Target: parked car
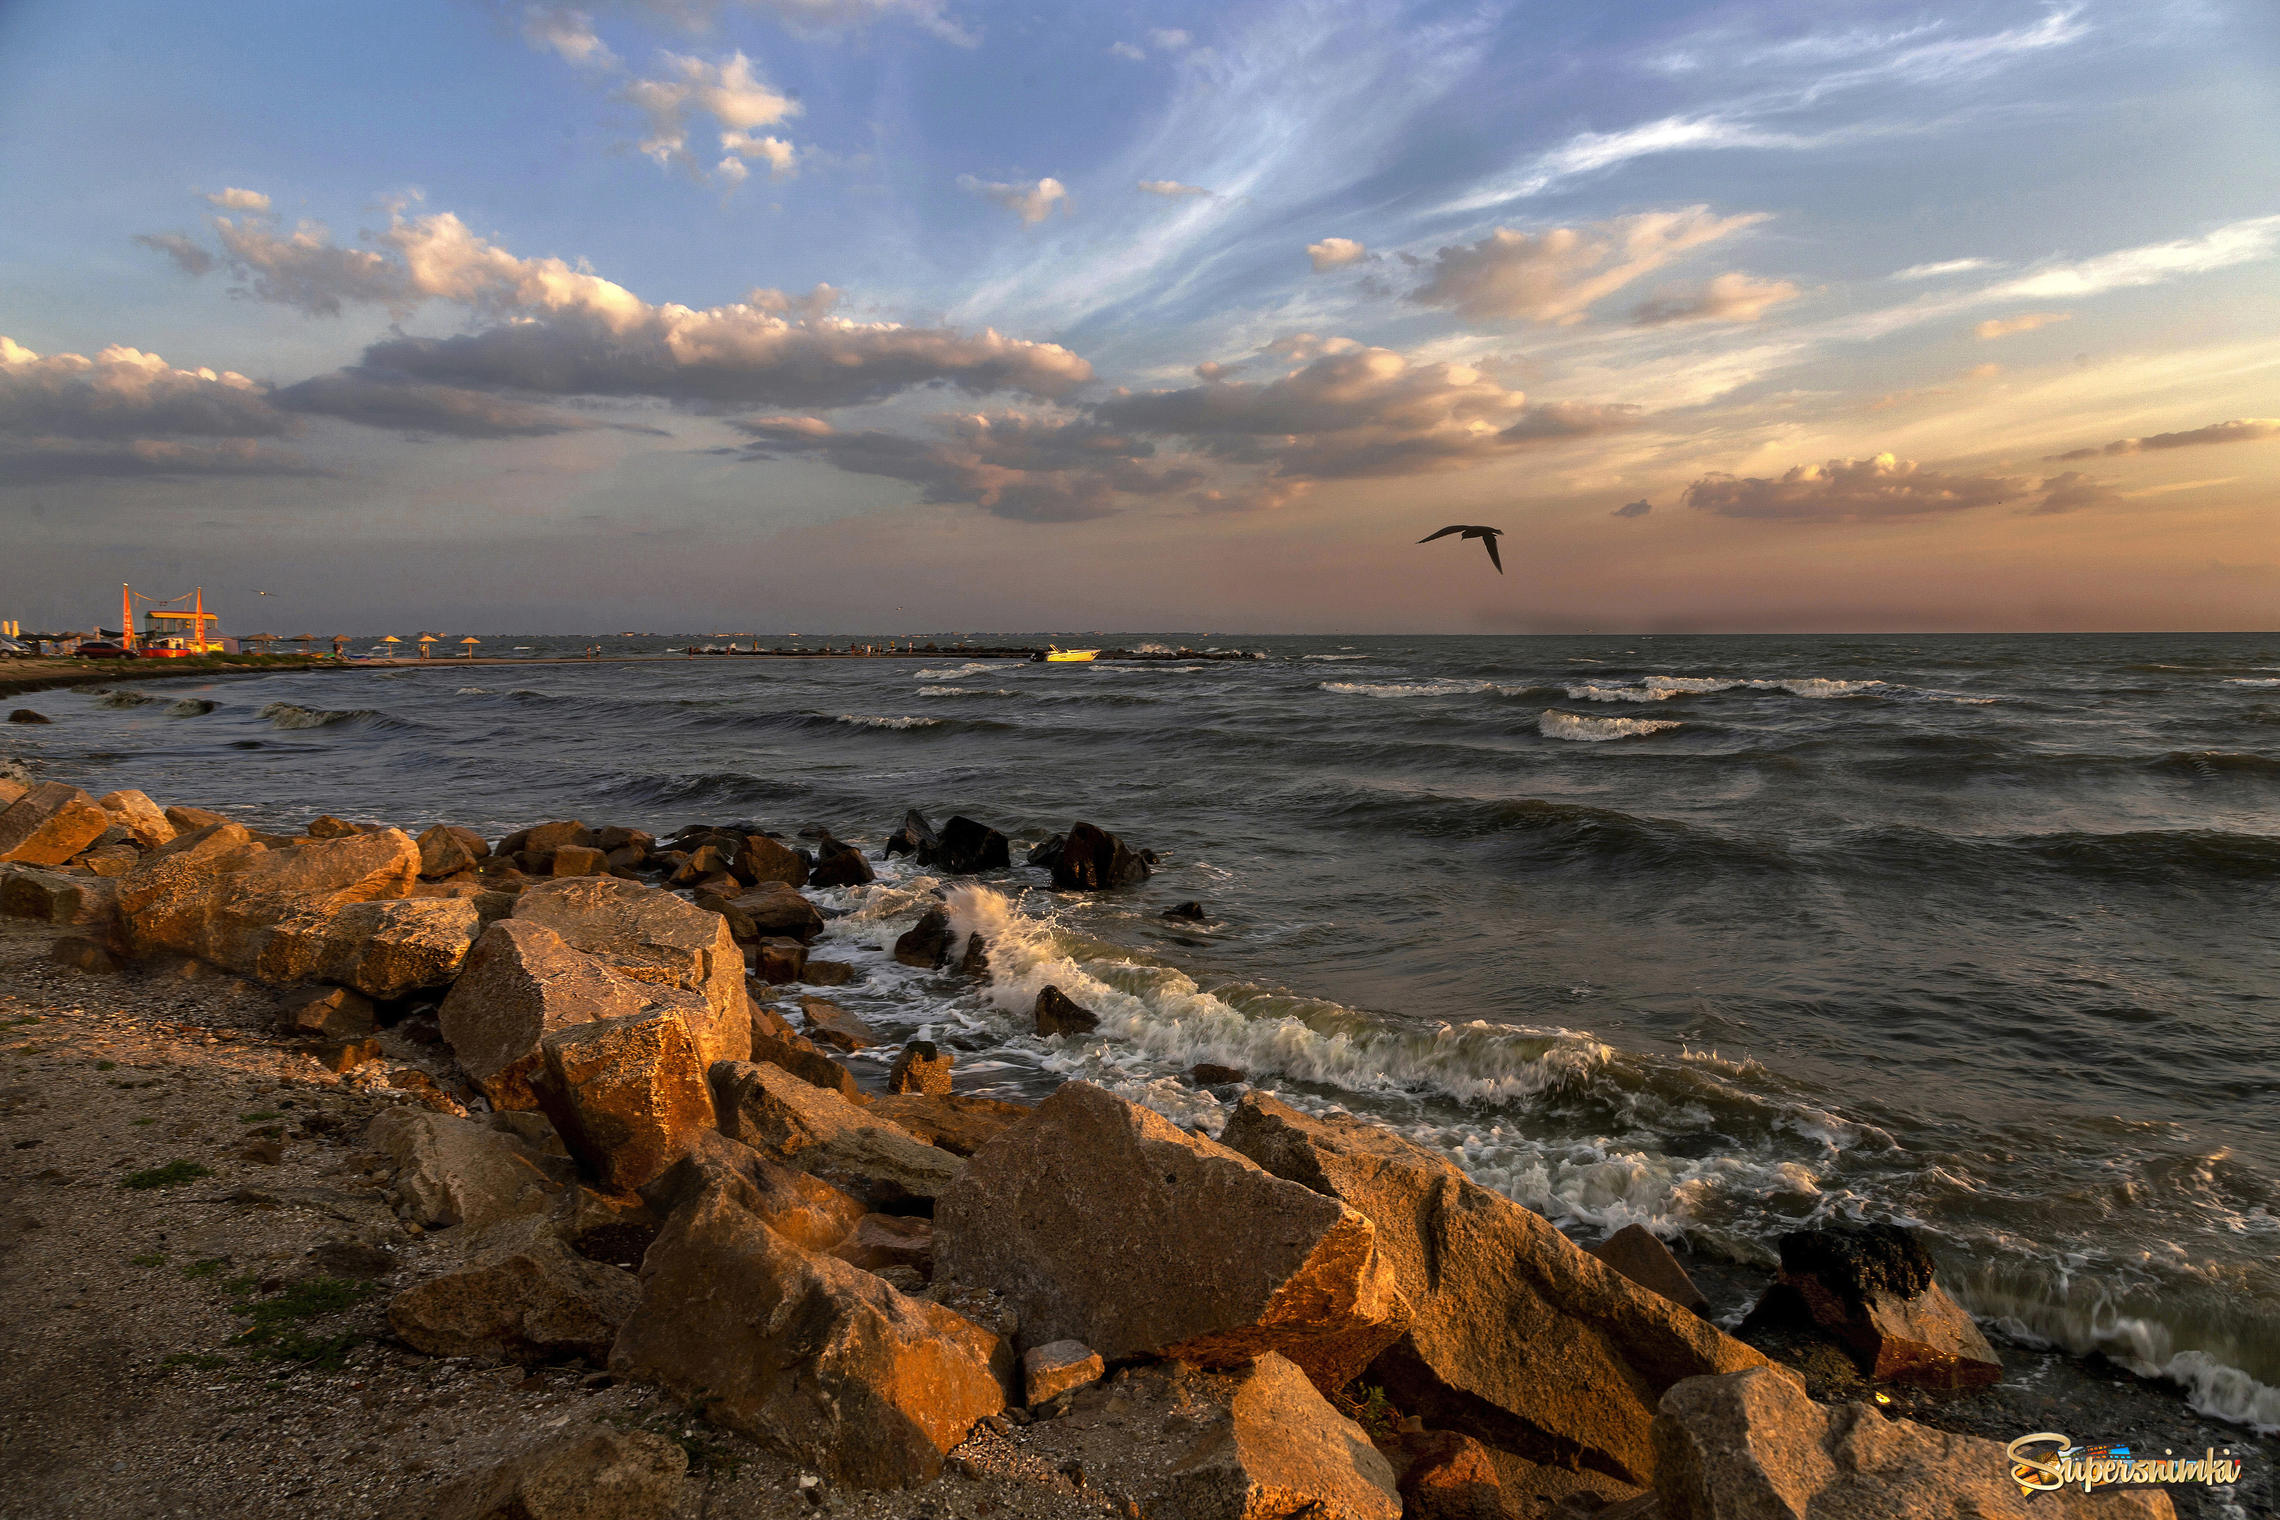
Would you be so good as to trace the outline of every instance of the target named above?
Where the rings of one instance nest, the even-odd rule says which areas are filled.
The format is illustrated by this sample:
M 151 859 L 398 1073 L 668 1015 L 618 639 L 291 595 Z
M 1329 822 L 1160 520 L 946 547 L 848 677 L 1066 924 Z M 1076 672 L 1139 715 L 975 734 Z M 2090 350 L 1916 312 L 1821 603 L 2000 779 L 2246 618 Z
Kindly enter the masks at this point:
M 73 652 L 80 657 L 104 659 L 133 659 L 138 657 L 135 651 L 109 639 L 81 642 Z

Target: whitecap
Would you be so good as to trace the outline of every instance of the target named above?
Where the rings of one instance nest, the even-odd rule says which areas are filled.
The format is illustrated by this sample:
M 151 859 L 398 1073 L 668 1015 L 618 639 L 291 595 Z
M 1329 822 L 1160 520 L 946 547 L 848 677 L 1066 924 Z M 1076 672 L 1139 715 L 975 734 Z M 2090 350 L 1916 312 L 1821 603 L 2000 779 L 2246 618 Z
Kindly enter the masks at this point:
M 1679 721 L 1613 717 L 1599 718 L 1547 708 L 1539 719 L 1539 731 L 1545 738 L 1584 742 L 1603 742 L 1633 737 L 1642 737 L 1683 726 Z
M 874 716 L 841 714 L 837 716 L 837 721 L 851 725 L 900 730 L 937 725 L 941 720 L 932 718 L 912 716 Z
M 937 681 L 952 680 L 988 671 L 993 668 L 993 664 L 986 662 L 971 662 L 959 666 L 939 669 L 924 669 L 914 672 L 914 678 L 923 681 Z
M 1462 681 L 1450 679 L 1436 679 L 1418 682 L 1388 682 L 1380 683 L 1333 681 L 1319 683 L 1319 689 L 1343 695 L 1359 695 L 1389 699 L 1406 699 L 1471 694 L 1491 690 L 1491 683 L 1480 681 Z
M 477 686 L 464 686 L 456 689 L 455 695 L 473 695 L 490 694 L 490 689 Z
M 2226 684 L 2263 688 L 2280 687 L 2280 678 L 2252 677 L 2227 678 Z
M 922 697 L 992 696 L 1009 696 L 1015 694 L 1009 689 L 992 689 L 949 686 L 930 686 L 920 688 L 915 695 Z
M 1325 661 L 1358 661 L 1373 658 L 1367 654 L 1350 654 L 1310 653 L 1300 656 L 1302 660 Z

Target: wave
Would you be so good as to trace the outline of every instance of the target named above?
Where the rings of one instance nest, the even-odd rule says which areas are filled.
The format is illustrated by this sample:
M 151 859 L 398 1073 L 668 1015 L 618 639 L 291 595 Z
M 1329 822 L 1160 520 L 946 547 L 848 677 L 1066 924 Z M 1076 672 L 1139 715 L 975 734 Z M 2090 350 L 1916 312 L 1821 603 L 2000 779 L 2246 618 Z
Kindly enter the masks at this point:
M 968 696 L 1005 697 L 1015 695 L 1011 689 L 993 689 L 945 686 L 921 687 L 916 694 L 921 697 L 945 697 Z
M 464 686 L 455 689 L 455 695 L 482 695 L 491 694 L 491 689 L 475 686 Z
M 1590 681 L 1571 684 L 1562 688 L 1570 699 L 1604 702 L 1660 702 L 1682 697 L 1713 694 L 1736 690 L 1777 691 L 1808 699 L 1833 699 L 1904 692 L 1908 689 L 1872 679 L 1852 680 L 1812 677 L 1770 678 L 1691 677 L 1650 675 L 1633 682 Z M 1956 693 L 1922 693 L 1942 699 L 1969 702 L 1993 702 L 1994 698 L 1976 698 Z
M 835 722 L 852 725 L 897 730 L 937 726 L 943 721 L 935 718 L 911 716 L 872 716 L 843 714 L 836 717 Z
M 215 711 L 218 704 L 211 699 L 185 698 L 175 701 L 166 708 L 166 715 L 172 717 L 184 717 L 208 715 Z
M 2280 677 L 2234 677 L 2227 679 L 2225 684 L 2257 688 L 2280 688 Z
M 1539 731 L 1545 738 L 1581 742 L 1601 742 L 1645 736 L 1682 727 L 1680 721 L 1609 717 L 1603 718 L 1571 713 L 1556 709 L 1546 709 L 1539 719 Z
M 1337 654 L 1311 653 L 1302 655 L 1299 659 L 1313 661 L 1360 661 L 1375 658 L 1367 654 Z
M 1319 683 L 1320 690 L 1344 695 L 1358 695 L 1390 699 L 1404 699 L 1472 694 L 1496 689 L 1491 682 L 1435 679 L 1419 682 L 1391 682 L 1377 683 L 1334 681 Z
M 125 709 L 147 704 L 155 700 L 149 693 L 132 690 L 111 690 L 99 695 L 98 705 L 108 708 Z
M 339 710 L 313 709 L 281 701 L 270 703 L 259 710 L 259 716 L 268 720 L 279 729 L 302 730 L 382 718 L 382 714 L 375 710 L 366 708 Z
M 925 681 L 953 680 L 991 670 L 1009 662 L 971 662 L 953 667 L 938 669 L 921 669 L 913 673 L 914 679 Z

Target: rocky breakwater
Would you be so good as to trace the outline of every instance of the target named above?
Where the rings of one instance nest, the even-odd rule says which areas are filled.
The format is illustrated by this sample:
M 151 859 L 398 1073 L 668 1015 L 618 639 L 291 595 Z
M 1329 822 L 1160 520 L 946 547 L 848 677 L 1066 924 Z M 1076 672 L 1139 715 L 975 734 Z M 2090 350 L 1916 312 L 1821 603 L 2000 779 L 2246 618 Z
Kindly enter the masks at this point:
M 1677 1264 L 1636 1238 L 1601 1259 L 1437 1155 L 1374 1125 L 1246 1094 L 1218 1141 L 1081 1080 L 1030 1108 L 957 1093 L 953 1052 L 914 1040 L 894 1060 L 892 1094 L 869 1093 L 836 1055 L 876 1041 L 846 1009 L 806 998 L 799 1027 L 751 997 L 766 940 L 812 941 L 823 919 L 794 879 L 828 859 L 751 828 L 693 830 L 668 842 L 570 820 L 501 840 L 325 819 L 292 836 L 127 796 L 12 785 L 0 823 L 0 906 L 55 923 L 108 957 L 206 965 L 279 988 L 287 1029 L 318 1034 L 353 1069 L 373 1028 L 426 1026 L 458 1064 L 451 1083 L 401 1091 L 365 1134 L 398 1212 L 439 1242 L 391 1293 L 386 1325 L 406 1348 L 484 1362 L 598 1364 L 849 1489 L 954 1483 L 1012 1437 L 1087 1508 L 1171 1520 L 1534 1520 L 1705 1520 L 2028 1515 L 1996 1444 L 1810 1399 L 1799 1377 L 1695 1314 Z M 1881 1236 L 1801 1241 L 1786 1253 L 1779 1308 L 1806 1332 L 1836 1336 L 1870 1374 L 1968 1385 L 1987 1373 L 1904 1241 Z M 679 1469 L 667 1453 L 611 1447 L 592 1462 L 623 1474 L 625 1520 L 671 1513 Z M 1080 825 L 1061 841 L 1071 891 L 1111 889 L 1146 866 L 1115 838 Z M 531 1496 L 577 1483 L 514 1467 L 455 1481 L 447 1501 L 535 1515 Z M 2168 1515 L 2164 1497 L 2042 1495 L 2033 1514 Z M 933 837 L 944 866 L 1003 859 L 979 825 Z

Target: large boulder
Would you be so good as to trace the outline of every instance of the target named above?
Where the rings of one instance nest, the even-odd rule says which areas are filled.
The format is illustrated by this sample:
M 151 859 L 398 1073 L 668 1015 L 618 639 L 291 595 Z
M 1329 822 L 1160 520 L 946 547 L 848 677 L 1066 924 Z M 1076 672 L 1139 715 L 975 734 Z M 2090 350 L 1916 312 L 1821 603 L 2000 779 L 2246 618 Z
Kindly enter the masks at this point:
M 1664 1297 L 1643 1289 L 1567 1240 L 1539 1215 L 1471 1181 L 1445 1158 L 1359 1119 L 1307 1117 L 1262 1094 L 1245 1095 L 1221 1138 L 1272 1173 L 1351 1206 L 1376 1223 L 1378 1245 L 1416 1318 L 1370 1369 L 1397 1405 L 1437 1428 L 1453 1429 L 1540 1463 L 1588 1467 L 1637 1485 L 1650 1480 L 1655 1460 L 1651 1431 L 1656 1400 L 1681 1379 L 1767 1365 L 1764 1357 Z
M 1149 863 L 1138 853 L 1128 849 L 1119 837 L 1082 821 L 1073 825 L 1051 865 L 1053 885 L 1064 890 L 1102 890 L 1134 884 L 1149 877 Z
M 1866 1378 L 1948 1389 L 1988 1386 L 2001 1379 L 2001 1359 L 1968 1315 L 1934 1280 L 1932 1258 L 1906 1229 L 1889 1223 L 1795 1231 L 1781 1237 L 1781 1276 L 1752 1315 L 1760 1322 L 1802 1317 L 1850 1349 Z
M 110 814 L 117 824 L 127 829 L 137 843 L 147 848 L 155 848 L 171 841 L 177 832 L 160 807 L 142 791 L 122 788 L 97 799 L 97 805 Z
M 60 866 L 93 844 L 117 821 L 84 791 L 63 783 L 51 782 L 35 785 L 0 812 L 0 862 L 17 862 L 39 866 Z
M 698 1052 L 682 1013 L 664 1011 L 596 1020 L 552 1032 L 542 1042 L 543 1066 L 529 1077 L 532 1090 L 571 1153 L 591 1174 L 616 1191 L 632 1190 L 657 1177 L 690 1149 L 696 1135 L 715 1128 L 715 1112 Z
M 548 1176 L 531 1146 L 512 1135 L 476 1122 L 410 1106 L 385 1109 L 367 1127 L 367 1143 L 395 1163 L 394 1187 L 402 1217 L 428 1228 L 463 1226 L 477 1232 L 506 1219 L 548 1212 L 559 1184 Z
M 951 874 L 971 874 L 1010 867 L 1009 844 L 1002 833 L 962 814 L 950 818 L 943 827 L 931 859 L 922 850 L 919 861 Z
M 536 1106 L 528 1079 L 541 1062 L 540 1044 L 549 1033 L 594 1019 L 635 1014 L 657 1005 L 659 989 L 627 978 L 567 945 L 552 929 L 517 917 L 494 921 L 475 942 L 438 1015 L 441 1030 L 463 1069 L 497 1109 L 526 1110 Z M 696 996 L 682 992 L 678 998 L 710 1012 Z
M 935 969 L 947 964 L 951 935 L 948 913 L 940 905 L 928 907 L 912 928 L 898 937 L 892 949 L 897 962 L 925 969 Z
M 794 939 L 803 944 L 810 944 L 822 933 L 824 922 L 822 913 L 796 889 L 782 882 L 761 882 L 730 901 L 751 926 L 751 936 L 756 939 L 778 937 Z
M 799 852 L 764 834 L 751 834 L 742 839 L 731 862 L 731 870 L 738 880 L 748 885 L 764 881 L 779 882 L 796 889 L 806 884 L 809 878 L 808 863 Z
M 878 1043 L 878 1036 L 860 1016 L 830 1000 L 804 995 L 798 1001 L 808 1037 L 815 1043 L 850 1053 L 870 1048 Z
M 1030 1425 L 1025 1440 L 1034 1452 L 1066 1470 L 1072 1467 L 1117 1510 L 1161 1520 L 1396 1520 L 1404 1511 L 1391 1466 L 1359 1426 L 1336 1410 L 1292 1362 L 1269 1352 L 1248 1365 L 1215 1373 L 1177 1364 L 1128 1369 L 1071 1395 L 1067 1414 Z
M 488 1469 L 447 1483 L 434 1497 L 427 1512 L 428 1520 L 665 1520 L 673 1513 L 683 1485 L 689 1458 L 683 1448 L 665 1437 L 647 1432 L 589 1427 L 547 1436 Z
M 758 1150 L 841 1187 L 874 1208 L 898 1210 L 938 1200 L 958 1177 L 964 1163 L 950 1153 L 925 1143 L 893 1124 L 879 1119 L 841 1093 L 815 1086 L 772 1064 L 719 1063 L 710 1074 L 722 1132 Z
M 421 857 L 420 875 L 425 879 L 438 880 L 477 868 L 490 856 L 490 848 L 483 836 L 470 829 L 449 824 L 438 824 L 421 833 L 416 841 Z
M 889 1072 L 888 1086 L 890 1094 L 905 1095 L 947 1096 L 951 1093 L 953 1057 L 932 1041 L 912 1040 L 897 1055 Z
M 818 843 L 815 864 L 808 874 L 806 885 L 820 889 L 851 886 L 869 883 L 876 879 L 875 872 L 858 847 L 827 837 Z
M 870 1098 L 867 1112 L 892 1123 L 921 1140 L 958 1156 L 972 1156 L 1010 1127 L 1025 1121 L 1033 1110 L 1027 1105 L 979 1096 L 950 1093 L 904 1093 Z
M 680 1207 L 714 1190 L 722 1190 L 730 1200 L 800 1249 L 827 1254 L 845 1241 L 866 1215 L 863 1205 L 843 1191 L 727 1136 L 714 1133 L 698 1136 L 688 1153 L 640 1190 L 641 1199 L 659 1216 L 669 1219 Z
M 123 932 L 117 909 L 119 893 L 116 881 L 104 877 L 14 863 L 0 865 L 0 916 L 39 920 L 70 930 L 111 950 L 122 946 Z
M 1096 1014 L 1073 1001 L 1056 987 L 1048 985 L 1040 990 L 1032 1010 L 1036 1033 L 1045 1037 L 1089 1034 L 1097 1028 L 1099 1021 Z
M 577 1255 L 557 1236 L 545 1219 L 533 1217 L 501 1223 L 471 1239 L 445 1270 L 397 1294 L 387 1310 L 392 1331 L 407 1344 L 432 1355 L 494 1357 L 533 1361 L 581 1356 L 600 1362 L 639 1301 L 639 1289 L 630 1272 Z
M 1663 1396 L 1652 1430 L 1658 1457 L 1653 1511 L 1662 1520 L 1945 1520 L 1958 1516 L 1998 1520 L 2174 1520 L 2175 1510 L 2166 1493 L 2130 1490 L 2026 1492 L 2011 1477 L 2012 1465 L 2002 1443 L 1888 1418 L 1872 1406 L 1856 1403 L 1833 1409 L 1818 1405 L 1787 1375 L 1763 1368 L 1680 1381 Z
M 1410 1313 L 1364 1215 L 1328 1196 L 1273 1175 L 1244 1157 L 1086 1082 L 1068 1082 L 1047 1099 L 1028 1122 L 1006 1132 L 967 1161 L 964 1173 L 936 1202 L 938 1275 L 1004 1295 L 1019 1315 L 1027 1343 L 1078 1338 L 1112 1361 L 1146 1355 L 1224 1367 L 1271 1352 L 1287 1355 L 1327 1390 L 1340 1387 L 1404 1330 Z
M 1664 1243 L 1643 1225 L 1635 1222 L 1622 1228 L 1603 1242 L 1588 1248 L 1591 1255 L 1617 1270 L 1628 1279 L 1697 1314 L 1708 1314 L 1709 1303 Z
M 882 852 L 884 858 L 891 858 L 898 854 L 911 854 L 922 864 L 929 862 L 939 845 L 938 836 L 922 813 L 915 809 L 906 810 L 902 823 L 888 838 Z
M 134 953 L 143 956 L 172 951 L 247 974 L 256 974 L 263 943 L 274 926 L 303 914 L 334 915 L 352 904 L 405 897 L 418 878 L 419 853 L 410 836 L 392 827 L 334 839 L 298 841 L 277 849 L 265 848 L 238 825 L 221 823 L 184 835 L 152 853 L 120 882 L 120 909 Z
M 710 1017 L 692 1016 L 689 1026 L 704 1062 L 745 1059 L 749 1052 L 749 1024 L 741 955 L 723 919 L 673 894 L 612 876 L 549 880 L 530 887 L 519 896 L 513 918 L 551 928 L 567 944 L 635 982 L 698 992 L 710 1008 Z
M 257 953 L 256 974 L 273 983 L 323 982 L 351 987 L 369 997 L 385 1001 L 400 999 L 415 991 L 448 986 L 458 977 L 482 924 L 475 904 L 468 898 L 406 898 L 348 904 L 336 912 L 296 914 L 273 927 Z
M 902 1488 L 931 1480 L 978 1420 L 1002 1410 L 1007 1399 L 991 1364 L 1002 1355 L 996 1336 L 937 1303 L 905 1296 L 879 1278 L 843 1261 L 802 1251 L 716 1189 L 681 1207 L 643 1261 L 641 1304 L 619 1335 L 608 1363 L 618 1377 L 654 1383 L 701 1407 L 708 1417 L 842 1483 L 861 1488 Z

